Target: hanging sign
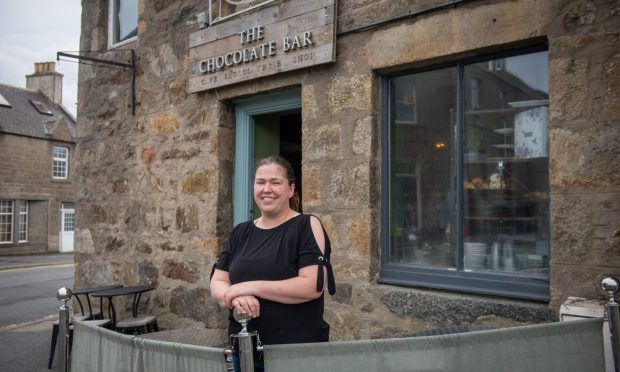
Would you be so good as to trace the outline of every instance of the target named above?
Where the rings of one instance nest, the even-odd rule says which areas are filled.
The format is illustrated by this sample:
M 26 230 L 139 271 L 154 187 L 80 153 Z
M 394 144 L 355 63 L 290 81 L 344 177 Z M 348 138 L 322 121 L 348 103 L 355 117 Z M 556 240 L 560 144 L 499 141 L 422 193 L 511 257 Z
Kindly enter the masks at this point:
M 190 35 L 190 66 L 189 91 L 193 93 L 272 75 L 335 61 L 335 25 L 336 9 L 335 0 L 290 0 L 276 3 L 211 26 Z

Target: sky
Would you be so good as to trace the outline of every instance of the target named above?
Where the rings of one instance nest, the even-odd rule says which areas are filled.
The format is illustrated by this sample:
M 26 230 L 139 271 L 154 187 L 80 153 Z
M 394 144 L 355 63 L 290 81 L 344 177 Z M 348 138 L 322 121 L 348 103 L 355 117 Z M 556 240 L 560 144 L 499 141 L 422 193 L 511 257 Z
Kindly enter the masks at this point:
M 63 80 L 63 104 L 75 117 L 77 106 L 77 82 L 78 64 L 73 61 L 56 61 L 56 51 L 74 52 L 79 50 L 81 7 L 81 0 L 0 0 L 0 83 L 25 88 L 26 84 L 25 76 L 34 73 L 34 62 L 56 62 L 56 71 L 64 75 Z

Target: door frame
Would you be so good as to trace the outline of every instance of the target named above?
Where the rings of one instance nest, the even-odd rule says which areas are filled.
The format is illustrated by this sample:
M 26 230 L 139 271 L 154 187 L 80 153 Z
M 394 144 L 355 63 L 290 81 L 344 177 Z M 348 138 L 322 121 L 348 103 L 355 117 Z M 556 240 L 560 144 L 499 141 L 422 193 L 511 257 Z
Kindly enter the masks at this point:
M 75 207 L 71 208 L 67 208 L 64 206 L 65 202 L 61 203 L 60 216 L 60 226 L 59 237 L 60 239 L 59 252 L 63 253 L 70 252 L 74 252 L 75 236 Z M 72 213 L 73 214 L 74 228 L 72 232 L 72 241 L 70 249 L 63 249 L 65 242 L 64 234 L 65 220 L 65 214 Z
M 254 158 L 254 116 L 258 115 L 275 113 L 295 109 L 301 109 L 301 87 L 263 95 L 254 96 L 235 101 L 235 149 L 233 201 L 233 226 L 252 218 L 252 188 L 250 187 L 252 183 Z

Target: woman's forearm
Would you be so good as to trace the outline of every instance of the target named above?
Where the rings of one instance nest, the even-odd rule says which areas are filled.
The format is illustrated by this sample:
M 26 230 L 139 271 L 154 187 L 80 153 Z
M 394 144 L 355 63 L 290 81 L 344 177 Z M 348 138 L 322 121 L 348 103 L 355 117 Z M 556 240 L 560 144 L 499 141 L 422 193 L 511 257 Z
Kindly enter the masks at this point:
M 211 296 L 216 299 L 221 307 L 230 307 L 230 305 L 226 298 L 226 294 L 231 286 L 227 272 L 216 270 L 211 280 L 210 284 L 210 288 Z
M 323 292 L 316 290 L 316 278 L 317 266 L 312 266 L 301 269 L 298 277 L 283 280 L 269 281 L 250 281 L 232 285 L 228 289 L 225 295 L 227 305 L 235 298 L 239 296 L 250 295 L 277 302 L 288 304 L 296 304 L 306 302 L 318 298 Z

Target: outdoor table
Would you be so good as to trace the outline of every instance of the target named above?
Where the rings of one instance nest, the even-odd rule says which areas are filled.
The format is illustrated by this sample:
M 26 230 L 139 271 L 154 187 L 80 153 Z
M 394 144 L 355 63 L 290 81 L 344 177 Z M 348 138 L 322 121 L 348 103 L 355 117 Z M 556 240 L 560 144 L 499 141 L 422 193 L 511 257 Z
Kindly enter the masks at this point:
M 197 328 L 191 328 L 187 329 L 180 329 L 163 331 L 139 335 L 137 337 L 154 340 L 195 345 L 200 346 L 224 348 L 228 346 L 228 339 L 227 330 L 223 329 Z
M 100 314 L 96 314 L 93 316 L 91 303 L 89 295 L 95 292 L 102 291 L 109 289 L 122 287 L 122 285 L 111 285 L 107 286 L 77 289 L 72 292 L 79 304 L 82 315 L 84 315 L 84 310 L 83 305 L 80 300 L 79 295 L 85 295 L 87 301 L 89 313 L 89 317 L 86 319 L 98 319 L 103 317 L 103 306 L 102 302 L 104 297 L 100 297 Z
M 108 300 L 108 314 L 112 322 L 113 328 L 116 329 L 116 312 L 113 303 L 113 297 L 129 295 L 133 295 L 132 310 L 132 317 L 137 317 L 139 301 L 142 294 L 143 293 L 153 290 L 153 286 L 148 285 L 146 286 L 132 286 L 115 288 L 94 292 L 90 295 L 94 297 L 106 297 Z

